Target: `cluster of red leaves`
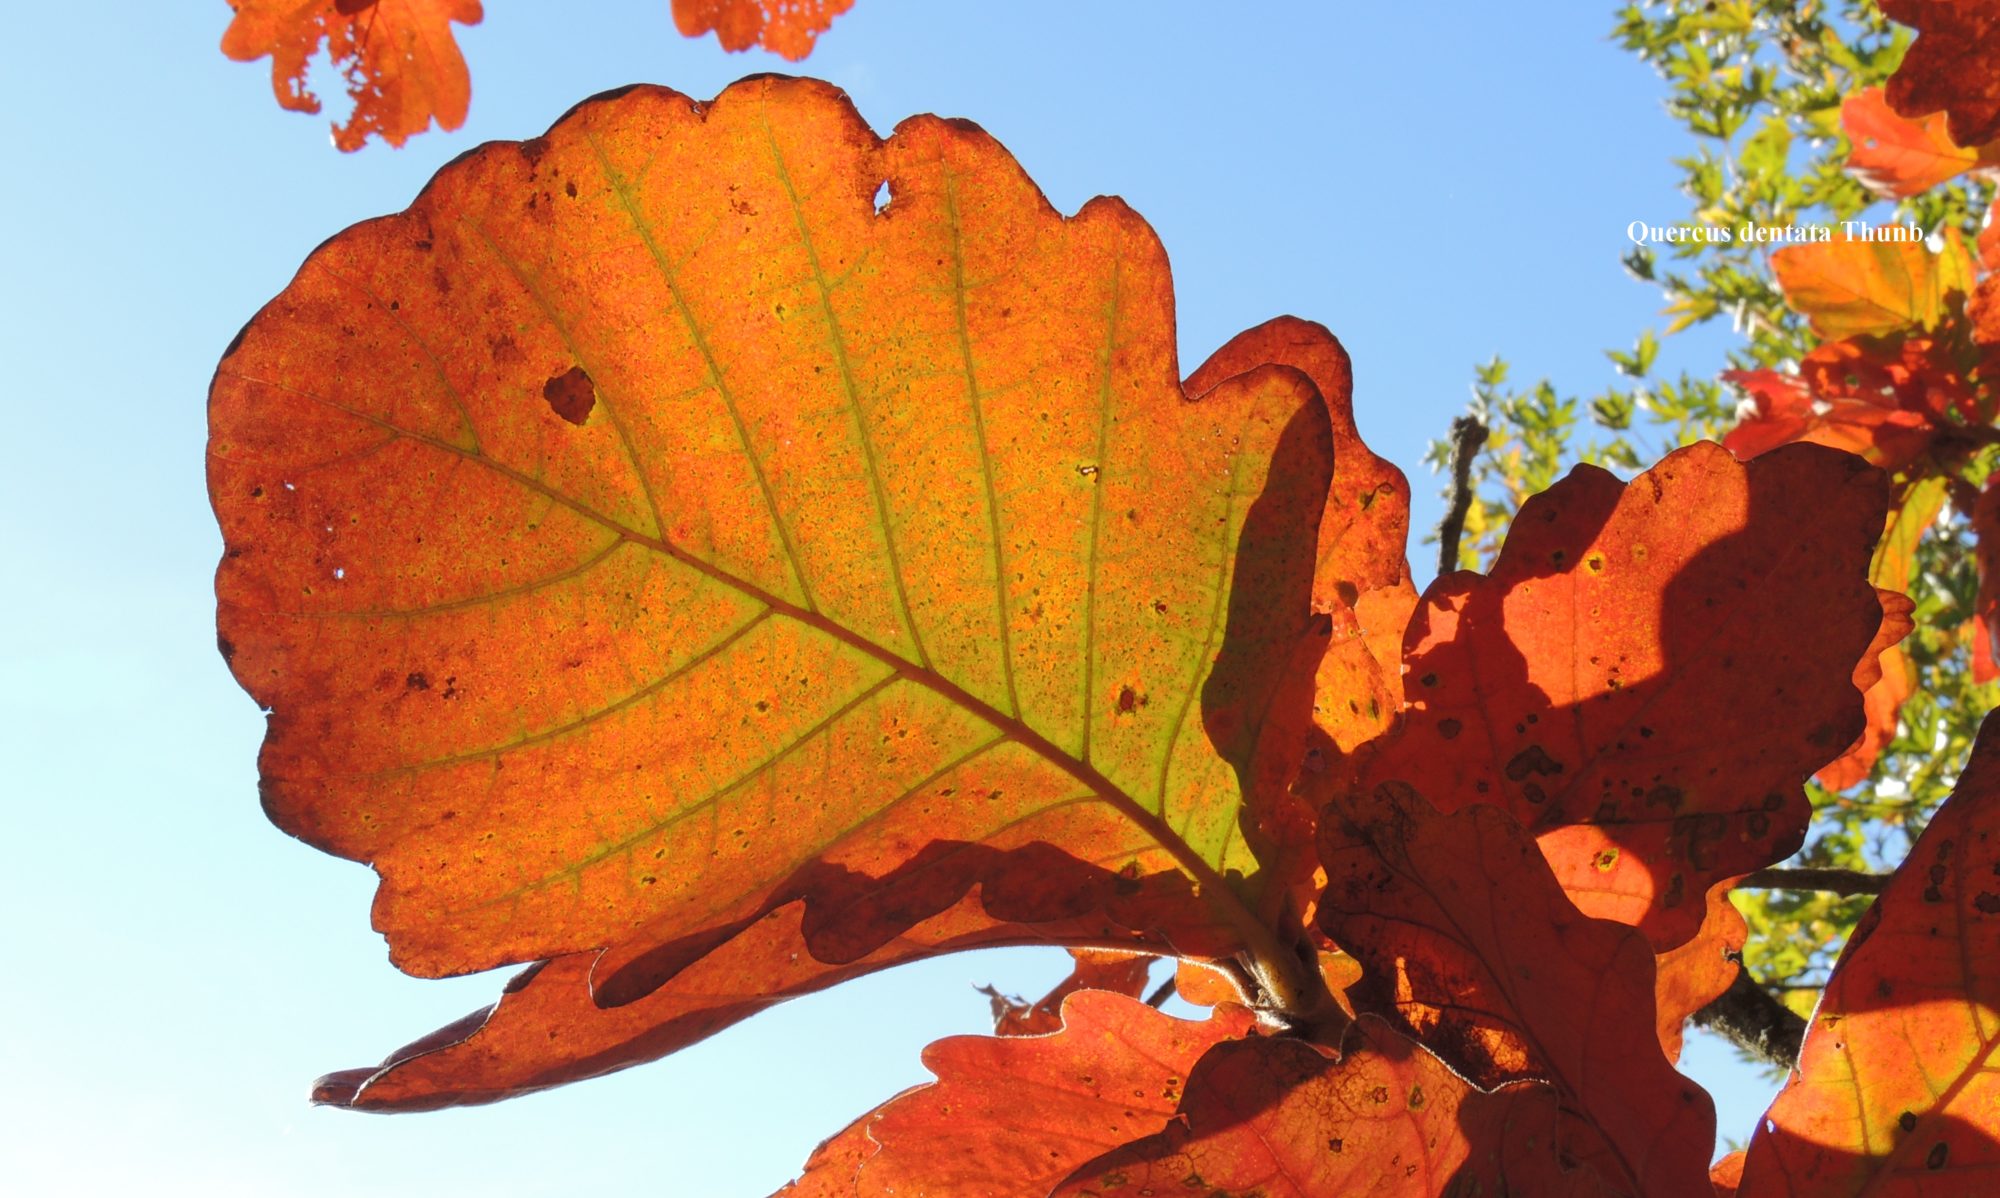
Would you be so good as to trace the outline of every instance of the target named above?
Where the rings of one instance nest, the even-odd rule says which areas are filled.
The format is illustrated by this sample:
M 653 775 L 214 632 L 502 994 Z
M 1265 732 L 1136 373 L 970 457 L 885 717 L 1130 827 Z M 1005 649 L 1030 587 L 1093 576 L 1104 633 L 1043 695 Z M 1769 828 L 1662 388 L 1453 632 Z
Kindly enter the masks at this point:
M 1048 943 L 1077 951 L 1077 972 L 1046 1000 L 1003 1008 L 1003 1036 L 944 1040 L 925 1055 L 938 1080 L 892 1099 L 822 1146 L 790 1193 L 804 1195 L 1709 1195 L 1713 1116 L 1708 1096 L 1673 1069 L 1684 1019 L 1731 983 L 1744 928 L 1724 897 L 1731 880 L 1792 854 L 1807 824 L 1802 784 L 1864 735 L 1864 697 L 1908 619 L 1877 552 L 1890 513 L 1884 472 L 1822 445 L 1780 445 L 1745 463 L 1713 444 L 1678 451 L 1628 484 L 1584 467 L 1525 505 L 1491 574 L 1447 574 L 1418 599 L 1404 563 L 1408 485 L 1358 437 L 1347 356 L 1322 327 L 1287 318 L 1248 331 L 1180 380 L 1165 254 L 1142 220 L 1114 200 L 1057 215 L 1005 151 L 971 124 L 915 117 L 881 140 L 824 84 L 760 78 L 702 104 L 645 87 L 585 103 L 538 140 L 485 147 L 445 169 L 410 209 L 332 238 L 227 351 L 211 394 L 210 489 L 227 545 L 217 584 L 222 652 L 271 719 L 261 764 L 266 808 L 284 829 L 381 873 L 375 917 L 403 968 L 436 976 L 532 959 L 495 1006 L 317 1088 L 317 1100 L 374 1111 L 486 1102 L 656 1059 L 779 1001 L 908 960 L 981 944 Z M 1972 772 L 1839 970 L 1798 1078 L 1751 1149 L 1743 1194 L 1805 1193 L 1797 1179 L 1976 1166 L 1994 1124 L 1985 1079 L 1988 944 L 1983 766 Z M 1212 1013 L 1189 1023 L 1139 1003 L 1144 954 L 1181 957 L 1180 992 Z M 1922 952 L 1924 1009 L 1886 1005 L 1884 951 Z M 1917 1074 L 1890 1041 L 1951 1035 Z
M 481 0 L 229 0 L 234 15 L 221 44 L 226 57 L 245 63 L 270 56 L 274 94 L 284 109 L 317 115 L 322 105 L 306 84 L 310 63 L 322 49 L 342 76 L 353 108 L 347 120 L 333 127 L 333 143 L 344 152 L 357 150 L 373 135 L 396 147 L 435 123 L 447 132 L 463 125 L 470 101 L 470 77 L 450 25 L 479 23 L 483 15 Z M 758 45 L 791 61 L 803 60 L 835 17 L 852 6 L 853 0 L 672 0 L 673 21 L 684 35 L 698 38 L 713 30 L 724 49 L 735 53 Z

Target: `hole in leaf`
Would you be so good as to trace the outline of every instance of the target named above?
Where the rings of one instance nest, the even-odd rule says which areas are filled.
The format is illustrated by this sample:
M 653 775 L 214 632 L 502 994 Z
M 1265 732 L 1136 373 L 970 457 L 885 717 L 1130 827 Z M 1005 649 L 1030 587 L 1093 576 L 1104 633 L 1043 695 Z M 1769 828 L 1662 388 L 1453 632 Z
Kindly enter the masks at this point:
M 550 378 L 543 387 L 543 396 L 555 414 L 573 425 L 584 425 L 596 404 L 595 388 L 588 374 L 579 366 L 572 366 L 569 370 Z

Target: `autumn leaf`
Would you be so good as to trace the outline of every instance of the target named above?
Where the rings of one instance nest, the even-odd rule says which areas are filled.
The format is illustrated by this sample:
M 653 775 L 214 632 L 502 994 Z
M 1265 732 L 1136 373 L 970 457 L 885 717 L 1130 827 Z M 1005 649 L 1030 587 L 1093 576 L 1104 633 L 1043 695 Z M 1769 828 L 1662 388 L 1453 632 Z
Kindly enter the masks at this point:
M 1063 1003 L 1070 995 L 1083 990 L 1099 990 L 1134 998 L 1143 996 L 1155 956 L 1114 950 L 1071 948 L 1072 968 L 1068 975 L 1040 999 L 1031 1003 L 1004 996 L 990 987 L 985 989 L 994 1014 L 996 1035 L 1046 1035 L 1061 1029 Z
M 1963 0 L 1879 0 L 1882 14 L 1917 31 L 1917 36 L 1887 86 L 1887 101 L 1897 112 L 1914 119 L 1941 110 L 1947 115 L 1950 135 L 1959 145 L 1980 145 L 2000 139 L 2000 14 L 1987 4 Z
M 676 26 L 683 35 L 696 39 L 713 30 L 724 50 L 737 53 L 758 45 L 795 63 L 810 55 L 818 36 L 830 27 L 834 18 L 852 7 L 853 0 L 673 0 L 672 9 Z
M 1545 1086 L 1524 1083 L 1485 1093 L 1375 1018 L 1363 1017 L 1337 1051 L 1297 1038 L 1250 1039 L 1219 1043 L 1195 1067 L 1176 1118 L 1158 1133 L 1090 1161 L 1048 1198 L 1107 1198 L 1130 1193 L 1222 1198 L 1253 1194 L 1265 1198 L 1420 1198 L 1480 1194 L 1578 1195 L 1619 1193 L 1588 1167 L 1565 1172 L 1554 1151 L 1560 1114 L 1554 1093 Z
M 1919 194 L 1970 171 L 1996 164 L 1996 146 L 1965 148 L 1952 141 L 1941 113 L 1914 119 L 1903 117 L 1889 107 L 1882 89 L 1870 87 L 1847 97 L 1841 104 L 1841 123 L 1851 145 L 1846 169 L 1876 194 L 1893 199 Z
M 343 78 L 354 109 L 346 121 L 333 127 L 334 144 L 343 151 L 355 151 L 373 134 L 397 147 L 435 122 L 446 131 L 463 125 L 470 99 L 469 74 L 452 32 L 451 23 L 477 25 L 483 16 L 481 0 L 230 0 L 234 16 L 221 42 L 225 56 L 244 63 L 271 56 L 273 90 L 283 109 L 307 113 L 320 113 L 322 104 L 306 85 L 310 61 L 323 48 Z
M 1894 504 L 1870 568 L 1870 580 L 1877 586 L 1885 617 L 1870 651 L 1857 666 L 1854 682 L 1864 693 L 1865 730 L 1859 740 L 1840 758 L 1820 770 L 1816 777 L 1822 787 L 1839 792 L 1868 778 L 1880 754 L 1895 737 L 1903 703 L 1917 691 L 1916 668 L 1899 645 L 1914 627 L 1912 602 L 1906 597 L 1911 588 L 1919 543 L 1943 507 L 1948 487 L 1942 478 L 1930 477 L 1911 484 Z
M 1244 332 L 1211 356 L 1185 383 L 1189 395 L 1200 395 L 1221 381 L 1267 362 L 1292 366 L 1306 373 L 1328 400 L 1335 450 L 1335 471 L 1323 517 L 1313 595 L 1314 609 L 1329 614 L 1331 639 L 1318 671 L 1316 720 L 1338 752 L 1349 755 L 1386 730 L 1402 703 L 1401 638 L 1416 602 L 1405 555 L 1409 524 L 1410 487 L 1400 469 L 1371 452 L 1361 437 L 1353 413 L 1351 363 L 1343 348 L 1322 325 L 1286 316 Z
M 1954 1195 L 1980 1193 L 2000 1163 L 2000 1061 L 2000 846 L 2000 725 L 1988 716 L 1953 796 L 1939 809 L 1879 898 L 1856 927 L 1825 988 L 1802 1047 L 1797 1069 L 1751 1140 L 1740 1190 L 1741 1198 L 1834 1194 Z
M 1129 997 L 1086 989 L 1063 1003 L 1061 1030 L 1053 1035 L 1025 1037 L 953 1037 L 933 1043 L 924 1053 L 924 1063 L 937 1078 L 878 1107 L 823 1150 L 789 1194 L 872 1197 L 921 1193 L 932 1198 L 1041 1198 L 1077 1167 L 1106 1151 L 1159 1131 L 1174 1114 L 1195 1063 L 1214 1045 L 1250 1034 L 1256 1019 L 1241 1006 L 1219 1007 L 1205 1022 L 1172 1019 Z
M 390 1054 L 382 1064 L 330 1073 L 314 1086 L 314 1101 L 372 1112 L 403 1112 L 493 1102 L 649 1062 L 680 1050 L 777 1003 L 902 963 L 974 946 L 1086 941 L 1103 926 L 1102 915 L 1081 917 L 1069 924 L 996 924 L 979 897 L 971 895 L 854 961 L 830 965 L 814 956 L 801 924 L 801 904 L 778 908 L 634 1002 L 601 1008 L 590 991 L 596 953 L 575 953 L 530 967 L 508 983 L 498 1002 Z M 1036 865 L 1029 857 L 1019 867 L 1031 875 Z
M 1824 396 L 1815 393 L 1809 381 L 1800 375 L 1773 369 L 1723 371 L 1719 377 L 1742 392 L 1748 401 L 1738 425 L 1723 438 L 1723 444 L 1740 458 L 1751 459 L 1778 447 L 1799 442 L 1818 444 L 1858 455 L 1885 469 L 1897 469 L 1915 460 L 1931 447 L 1938 426 L 1926 413 L 1899 408 L 1878 391 Z
M 1854 672 L 1882 625 L 1883 610 L 1865 574 L 1885 521 L 1885 479 L 1856 458 L 1814 446 L 1787 446 L 1743 464 L 1717 445 L 1702 443 L 1676 451 L 1628 484 L 1586 465 L 1524 504 L 1489 575 L 1445 574 L 1428 589 L 1405 642 L 1410 702 L 1397 735 L 1368 768 L 1366 784 L 1405 783 L 1448 810 L 1489 802 L 1513 814 L 1534 834 L 1565 887 L 1584 912 L 1635 925 L 1662 951 L 1688 940 L 1704 919 L 1703 897 L 1714 884 L 1775 862 L 1797 850 L 1809 813 L 1802 782 L 1853 743 L 1864 728 Z
M 1789 306 L 1806 317 L 1817 334 L 1830 340 L 1916 329 L 1933 330 L 1949 311 L 1948 296 L 1969 294 L 1973 285 L 1973 267 L 1968 253 L 1954 235 L 1940 253 L 1932 253 L 1923 242 L 1841 239 L 1781 248 L 1771 255 L 1772 270 Z
M 211 392 L 211 493 L 227 542 L 218 581 L 220 638 L 235 674 L 271 714 L 261 765 L 265 807 L 282 828 L 382 875 L 373 915 L 400 967 L 427 977 L 604 950 L 589 973 L 598 1006 L 638 1001 L 785 910 L 796 932 L 759 932 L 756 944 L 847 966 L 977 893 L 979 909 L 949 943 L 1018 943 L 1031 925 L 1058 942 L 1284 960 L 1258 916 L 1263 819 L 1249 782 L 1297 747 L 1310 716 L 1314 548 L 1332 465 L 1326 409 L 1307 376 L 1279 365 L 1238 374 L 1188 403 L 1177 380 L 1166 258 L 1148 227 L 1115 200 L 1061 218 L 998 145 L 970 125 L 917 117 L 880 141 L 831 87 L 757 78 L 703 106 L 651 87 L 586 102 L 539 140 L 479 149 L 443 171 L 410 210 L 334 237 L 231 346 Z M 746 987 L 783 971 L 738 954 Z
M 1383 783 L 1372 792 L 1337 796 L 1320 824 L 1320 849 L 1328 879 L 1318 918 L 1328 936 L 1359 958 L 1366 976 L 1347 993 L 1359 1013 L 1379 1015 L 1435 1052 L 1473 1084 L 1485 1090 L 1520 1081 L 1549 1082 L 1574 1125 L 1564 1135 L 1565 1150 L 1588 1161 L 1619 1191 L 1659 1198 L 1708 1194 L 1707 1165 L 1715 1118 L 1706 1093 L 1677 1073 L 1664 1055 L 1655 1020 L 1655 955 L 1642 934 L 1617 922 L 1590 918 L 1574 906 L 1534 842 L 1506 812 L 1482 803 L 1445 816 L 1408 785 Z
M 1655 1004 L 1659 1042 L 1669 1062 L 1677 1062 L 1680 1058 L 1686 1021 L 1728 990 L 1740 971 L 1740 956 L 1749 932 L 1745 921 L 1727 897 L 1727 887 L 1719 886 L 1708 892 L 1706 917 L 1694 938 L 1657 956 L 1655 974 Z

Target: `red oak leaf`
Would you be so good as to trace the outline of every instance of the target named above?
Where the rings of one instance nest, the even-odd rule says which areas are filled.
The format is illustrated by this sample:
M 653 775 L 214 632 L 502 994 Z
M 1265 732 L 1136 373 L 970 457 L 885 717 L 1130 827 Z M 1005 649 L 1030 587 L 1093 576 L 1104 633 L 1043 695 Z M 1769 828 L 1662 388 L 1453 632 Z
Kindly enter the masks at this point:
M 1845 98 L 1841 108 L 1842 125 L 1852 145 L 1846 168 L 1871 190 L 1890 199 L 1917 195 L 1967 172 L 1994 165 L 1997 147 L 1964 148 L 1952 141 L 1941 113 L 1910 120 L 1890 108 L 1881 89 L 1871 87 Z
M 1319 845 L 1329 881 L 1318 912 L 1322 928 L 1361 962 L 1366 976 L 1347 992 L 1358 1013 L 1382 1016 L 1442 1057 L 1471 1082 L 1485 1090 L 1526 1079 L 1551 1084 L 1570 1118 L 1561 1142 L 1572 1157 L 1588 1160 L 1618 1191 L 1658 1198 L 1705 1195 L 1715 1115 L 1706 1093 L 1676 1072 L 1664 1054 L 1655 1015 L 1655 960 L 1646 938 L 1630 926 L 1586 916 L 1570 901 L 1534 842 L 1507 813 L 1482 803 L 1445 816 L 1406 784 L 1382 783 L 1371 792 L 1338 796 L 1322 815 Z
M 1517 816 L 1535 835 L 1566 888 L 1586 912 L 1637 925 L 1660 950 L 1687 941 L 1705 919 L 1703 897 L 1714 884 L 1783 859 L 1800 844 L 1808 814 L 1802 782 L 1853 744 L 1865 727 L 1854 673 L 1883 624 L 1883 607 L 1865 575 L 1886 517 L 1885 478 L 1851 455 L 1808 445 L 1786 446 L 1745 463 L 1706 442 L 1674 452 L 1629 484 L 1586 466 L 1525 503 L 1489 576 L 1463 572 L 1441 577 L 1427 592 L 1405 642 L 1411 700 L 1398 734 L 1367 769 L 1368 782 L 1403 782 L 1450 810 L 1490 802 Z

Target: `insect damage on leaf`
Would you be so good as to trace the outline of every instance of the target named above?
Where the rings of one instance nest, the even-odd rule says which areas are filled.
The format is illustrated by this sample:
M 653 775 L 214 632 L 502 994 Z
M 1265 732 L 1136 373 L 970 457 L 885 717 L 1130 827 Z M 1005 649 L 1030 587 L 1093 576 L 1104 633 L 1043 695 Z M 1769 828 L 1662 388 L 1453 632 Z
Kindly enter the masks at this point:
M 244 63 L 271 56 L 273 89 L 282 108 L 318 114 L 322 102 L 306 87 L 309 64 L 322 47 L 344 80 L 353 111 L 345 122 L 333 127 L 334 144 L 343 151 L 357 150 L 372 134 L 398 147 L 435 121 L 445 131 L 462 126 L 470 101 L 470 78 L 450 26 L 478 24 L 484 15 L 480 0 L 241 0 L 229 0 L 234 14 L 221 45 L 226 56 Z

